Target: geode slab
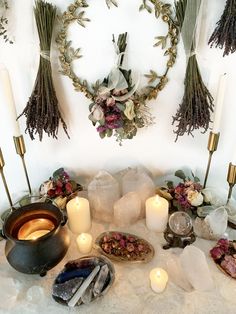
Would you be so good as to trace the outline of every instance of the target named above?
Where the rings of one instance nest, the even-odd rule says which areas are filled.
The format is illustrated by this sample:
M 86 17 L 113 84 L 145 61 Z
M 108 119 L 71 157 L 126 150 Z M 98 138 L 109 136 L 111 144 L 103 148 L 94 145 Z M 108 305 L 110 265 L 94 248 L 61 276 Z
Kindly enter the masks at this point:
M 55 280 L 53 284 L 52 291 L 52 296 L 54 300 L 63 305 L 67 305 L 70 300 L 74 295 L 81 287 L 83 283 L 86 279 L 91 273 L 96 266 L 100 266 L 100 270 L 93 280 L 91 282 L 78 301 L 76 305 L 84 304 L 88 304 L 94 301 L 100 297 L 106 294 L 109 289 L 112 285 L 114 281 L 115 277 L 115 272 L 114 268 L 112 264 L 106 257 L 100 256 L 89 256 L 74 260 L 69 262 L 65 265 L 63 270 L 59 273 Z

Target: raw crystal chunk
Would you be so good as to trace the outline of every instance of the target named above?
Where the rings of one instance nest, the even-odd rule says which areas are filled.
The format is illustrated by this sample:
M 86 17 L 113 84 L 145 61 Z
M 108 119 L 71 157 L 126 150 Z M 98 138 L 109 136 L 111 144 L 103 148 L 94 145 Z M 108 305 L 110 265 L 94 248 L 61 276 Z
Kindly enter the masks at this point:
M 54 284 L 53 287 L 53 295 L 67 301 L 72 298 L 72 297 L 76 291 L 81 285 L 83 281 L 83 278 L 74 278 L 69 280 L 64 283 L 58 284 Z
M 224 234 L 227 228 L 228 220 L 228 215 L 226 210 L 224 207 L 220 207 L 216 209 L 211 211 L 209 215 L 208 214 L 204 220 L 203 220 L 199 218 L 196 218 L 194 224 L 194 230 L 198 237 L 201 237 L 205 239 L 212 240 L 216 240 L 222 237 Z
M 136 222 L 138 219 L 140 215 L 141 211 L 141 200 L 139 196 L 136 192 L 130 192 L 126 194 L 114 204 L 114 223 L 118 226 L 122 227 L 124 226 L 128 226 Z
M 219 236 L 219 237 L 223 235 L 226 230 L 227 226 L 228 216 L 227 212 L 224 207 L 219 207 L 213 211 L 205 218 L 205 222 L 209 224 L 209 226 L 212 231 L 214 235 Z
M 180 263 L 180 258 L 174 254 L 172 254 L 169 258 L 168 256 L 167 265 L 167 270 L 170 277 L 170 279 L 172 282 L 186 291 L 190 292 L 193 288 L 186 278 L 186 274 L 184 273 Z
M 142 204 L 142 208 L 140 218 L 143 218 L 145 215 L 145 202 L 149 197 L 154 195 L 155 193 L 155 186 L 153 181 L 150 176 L 146 173 L 144 169 L 137 167 L 139 168 L 129 169 L 123 177 L 122 180 L 122 195 L 124 195 L 129 192 L 137 192 L 141 200 Z
M 108 264 L 106 264 L 101 267 L 101 268 L 96 281 L 94 285 L 93 292 L 93 293 L 95 297 L 99 295 L 102 291 L 105 284 L 108 278 L 109 274 L 109 269 L 107 265 Z
M 201 250 L 196 247 L 192 245 L 185 247 L 183 251 L 180 256 L 180 263 L 184 273 L 190 284 L 197 290 L 202 291 L 206 291 L 212 289 L 214 286 L 213 280 L 207 263 L 205 255 Z
M 114 204 L 120 197 L 120 191 L 118 182 L 114 179 L 112 175 L 105 171 L 100 171 L 94 178 L 88 187 L 88 195 L 93 217 L 101 221 L 108 222 L 113 222 L 113 208 Z
M 81 298 L 81 300 L 84 304 L 88 304 L 92 301 L 93 297 L 93 295 L 94 283 L 92 282 L 85 291 Z

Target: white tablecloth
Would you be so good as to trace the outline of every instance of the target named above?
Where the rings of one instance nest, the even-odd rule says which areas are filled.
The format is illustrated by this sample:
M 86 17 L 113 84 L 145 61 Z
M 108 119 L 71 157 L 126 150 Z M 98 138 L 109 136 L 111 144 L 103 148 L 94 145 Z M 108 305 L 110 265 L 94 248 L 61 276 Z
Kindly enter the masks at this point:
M 116 274 L 115 282 L 106 296 L 92 303 L 88 306 L 84 305 L 74 309 L 70 309 L 55 302 L 51 296 L 51 288 L 54 279 L 67 261 L 81 257 L 77 250 L 74 235 L 71 235 L 71 245 L 65 258 L 53 269 L 48 272 L 47 276 L 42 278 L 37 275 L 29 275 L 20 273 L 16 271 L 7 263 L 4 252 L 5 241 L 0 242 L 0 276 L 13 278 L 15 283 L 15 288 L 19 291 L 17 297 L 11 299 L 6 297 L 4 293 L 7 289 L 2 286 L 0 278 L 0 313 L 29 314 L 33 313 L 48 314 L 75 313 L 104 314 L 108 313 L 117 314 L 125 313 L 136 314 L 212 314 L 236 314 L 236 280 L 231 279 L 218 270 L 214 263 L 209 257 L 209 250 L 214 246 L 215 242 L 199 239 L 193 244 L 205 252 L 210 269 L 214 280 L 215 286 L 214 290 L 207 292 L 186 292 L 169 281 L 167 288 L 162 294 L 156 294 L 151 290 L 149 280 L 149 273 L 152 268 L 159 266 L 165 268 L 167 259 L 173 249 L 166 251 L 162 249 L 162 245 L 165 241 L 162 236 L 148 230 L 147 229 L 144 221 L 139 221 L 138 223 L 127 228 L 120 228 L 110 225 L 105 225 L 94 222 L 92 228 L 91 232 L 94 238 L 102 232 L 106 230 L 118 230 L 133 233 L 142 237 L 149 241 L 155 248 L 155 256 L 149 264 L 114 263 Z M 181 249 L 174 249 L 175 252 L 181 252 Z

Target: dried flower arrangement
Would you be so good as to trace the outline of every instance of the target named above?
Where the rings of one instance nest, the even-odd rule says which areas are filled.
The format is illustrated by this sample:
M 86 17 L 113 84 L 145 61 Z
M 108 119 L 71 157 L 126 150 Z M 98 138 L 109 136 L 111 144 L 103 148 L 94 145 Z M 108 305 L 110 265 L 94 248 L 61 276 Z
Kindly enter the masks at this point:
M 62 117 L 58 107 L 58 101 L 55 90 L 52 77 L 52 71 L 50 59 L 50 54 L 52 35 L 54 23 L 56 16 L 56 7 L 49 3 L 45 2 L 42 0 L 36 0 L 34 11 L 40 42 L 40 51 L 41 49 L 39 67 L 33 91 L 25 108 L 20 116 L 25 115 L 26 119 L 26 130 L 33 141 L 37 133 L 41 142 L 44 132 L 56 139 L 60 122 L 61 122 L 64 130 L 68 137 L 67 127 Z
M 157 41 L 153 47 L 161 46 L 164 51 L 164 55 L 167 56 L 166 68 L 161 76 L 152 70 L 144 76 L 148 79 L 148 85 L 139 91 L 137 89 L 133 92 L 135 86 L 131 79 L 131 72 L 122 68 L 122 64 L 124 55 L 120 59 L 117 70 L 124 83 L 125 88 L 119 88 L 113 84 L 108 93 L 109 80 L 112 75 L 112 71 L 104 81 L 98 81 L 94 84 L 90 84 L 85 80 L 80 79 L 73 69 L 73 61 L 81 57 L 80 48 L 74 49 L 71 42 L 67 40 L 67 32 L 70 25 L 75 21 L 84 28 L 85 23 L 91 21 L 85 15 L 85 9 L 89 6 L 86 0 L 75 0 L 62 15 L 62 27 L 58 35 L 57 40 L 60 55 L 61 69 L 61 73 L 69 77 L 72 81 L 76 91 L 82 92 L 93 102 L 90 106 L 90 118 L 94 124 L 99 123 L 97 130 L 101 138 L 114 135 L 120 144 L 122 140 L 133 138 L 136 134 L 138 129 L 152 123 L 152 118 L 149 113 L 147 108 L 146 101 L 152 99 L 156 99 L 159 93 L 165 86 L 168 81 L 167 74 L 176 61 L 179 32 L 172 15 L 171 4 L 165 4 L 159 0 L 143 0 L 139 10 L 145 10 L 149 13 L 154 12 L 157 19 L 161 17 L 163 21 L 168 27 L 167 35 L 155 37 Z M 124 54 L 125 51 L 127 34 L 121 34 L 118 39 L 117 46 L 119 50 L 118 54 Z M 112 5 L 117 6 L 117 1 L 113 0 L 105 0 L 109 9 Z M 103 93 L 105 89 L 107 93 Z
M 204 199 L 203 188 L 198 177 L 196 177 L 192 172 L 192 178 L 186 175 L 182 170 L 175 171 L 175 176 L 181 179 L 183 181 L 176 185 L 171 181 L 167 181 L 167 188 L 161 188 L 157 190 L 157 193 L 171 202 L 171 209 L 177 210 L 184 211 L 196 212 L 197 207 L 203 205 Z
M 64 169 L 65 168 L 58 168 L 49 179 L 42 184 L 41 185 L 39 191 L 41 196 L 51 200 L 60 208 L 64 208 L 66 204 L 67 200 L 67 198 L 77 191 L 81 191 L 83 189 L 81 185 L 76 183 L 75 181 L 71 179 L 69 175 Z
M 225 50 L 224 51 L 223 56 L 228 55 L 235 52 L 236 50 L 236 0 L 227 0 L 226 3 L 224 11 L 220 19 L 217 23 L 217 25 L 214 31 L 209 40 L 209 43 L 211 47 L 215 46 Z
M 8 2 L 7 0 L 0 0 L 0 38 L 2 35 L 3 40 L 7 43 L 13 44 L 13 42 L 10 38 L 8 34 L 8 28 L 7 30 L 8 22 L 9 22 L 8 19 L 5 14 L 8 9 L 9 9 Z
M 177 22 L 182 35 L 187 57 L 187 65 L 184 83 L 184 95 L 182 101 L 176 114 L 173 118 L 173 124 L 177 124 L 177 128 L 175 131 L 177 140 L 179 136 L 183 136 L 186 132 L 189 135 L 193 135 L 194 130 L 203 128 L 203 134 L 209 129 L 209 125 L 211 121 L 211 113 L 213 110 L 213 98 L 204 83 L 199 68 L 195 48 L 196 50 L 196 30 L 197 20 L 201 4 L 201 0 L 192 1 L 188 0 L 179 0 L 175 2 Z M 185 21 L 185 29 L 182 28 Z

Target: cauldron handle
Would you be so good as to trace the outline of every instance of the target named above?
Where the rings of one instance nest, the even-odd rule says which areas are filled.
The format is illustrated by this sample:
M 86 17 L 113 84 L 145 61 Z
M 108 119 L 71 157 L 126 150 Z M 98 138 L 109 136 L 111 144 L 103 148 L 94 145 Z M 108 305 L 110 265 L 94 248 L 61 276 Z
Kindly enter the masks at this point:
M 3 232 L 3 229 L 0 229 L 0 238 L 6 239 L 7 239 L 7 238 Z M 1 240 L 2 239 L 0 239 L 0 240 Z
M 67 222 L 68 218 L 66 214 L 62 212 L 63 219 L 61 223 L 61 226 L 64 226 Z

